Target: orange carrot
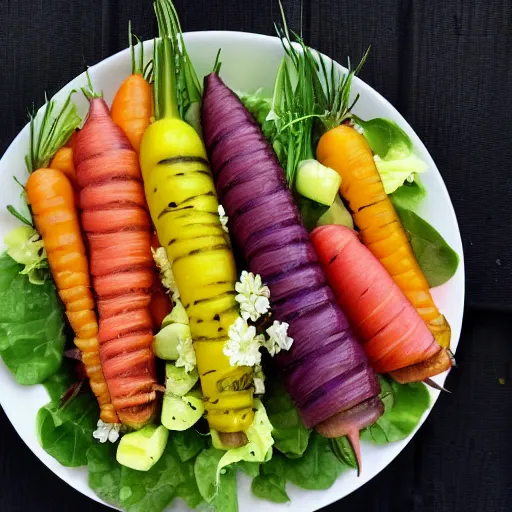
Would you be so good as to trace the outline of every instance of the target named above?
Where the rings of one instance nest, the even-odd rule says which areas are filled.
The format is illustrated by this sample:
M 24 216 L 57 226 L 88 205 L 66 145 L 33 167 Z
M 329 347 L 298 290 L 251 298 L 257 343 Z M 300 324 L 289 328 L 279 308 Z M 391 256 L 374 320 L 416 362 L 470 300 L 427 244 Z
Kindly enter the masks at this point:
M 50 168 L 59 170 L 63 172 L 67 177 L 75 190 L 77 186 L 76 181 L 76 176 L 75 169 L 73 161 L 73 148 L 64 146 L 58 150 L 53 158 L 50 163 Z
M 390 200 L 386 194 L 375 164 L 371 150 L 363 135 L 359 134 L 350 126 L 343 124 L 329 130 L 321 137 L 317 149 L 317 158 L 323 164 L 336 170 L 342 176 L 341 194 L 348 203 L 353 215 L 355 223 L 360 231 L 362 241 L 385 268 L 415 308 L 441 346 L 449 348 L 451 329 L 444 316 L 440 313 L 431 296 L 428 283 L 416 260 L 412 248 L 398 216 Z
M 86 123 L 76 138 L 74 156 L 82 213 L 82 223 L 89 245 L 91 271 L 94 289 L 98 298 L 100 356 L 104 373 L 116 412 L 123 423 L 137 429 L 152 419 L 156 409 L 156 380 L 154 356 L 151 349 L 153 324 L 149 309 L 150 293 L 154 280 L 154 264 L 150 247 L 150 225 L 137 156 L 125 134 L 113 121 L 105 101 L 90 89 L 84 91 L 91 104 Z
M 379 373 L 390 373 L 400 382 L 422 381 L 447 369 L 451 366 L 450 358 L 446 351 L 438 344 L 424 322 L 396 284 L 374 256 L 358 239 L 356 232 L 343 226 L 321 226 L 312 232 L 311 239 L 325 271 L 327 279 L 337 298 L 338 303 L 345 313 L 359 338 L 375 370 Z
M 112 119 L 123 131 L 128 138 L 134 150 L 139 153 L 141 140 L 146 128 L 149 126 L 152 113 L 152 93 L 150 84 L 144 77 L 143 48 L 143 44 L 140 42 L 140 55 L 138 63 L 135 58 L 135 49 L 132 43 L 132 36 L 130 26 L 129 28 L 129 44 L 132 56 L 132 73 L 121 85 L 113 101 L 111 108 L 111 115 Z
M 119 421 L 111 401 L 110 395 L 104 378 L 100 361 L 98 338 L 98 325 L 95 310 L 95 302 L 91 293 L 87 259 L 76 208 L 73 189 L 68 178 L 59 169 L 41 168 L 31 173 L 26 184 L 27 197 L 32 209 L 36 227 L 43 239 L 53 277 L 60 296 L 66 308 L 67 317 L 76 336 L 75 343 L 82 353 L 82 358 L 91 387 L 98 400 L 101 412 L 100 417 L 104 422 L 115 423 Z

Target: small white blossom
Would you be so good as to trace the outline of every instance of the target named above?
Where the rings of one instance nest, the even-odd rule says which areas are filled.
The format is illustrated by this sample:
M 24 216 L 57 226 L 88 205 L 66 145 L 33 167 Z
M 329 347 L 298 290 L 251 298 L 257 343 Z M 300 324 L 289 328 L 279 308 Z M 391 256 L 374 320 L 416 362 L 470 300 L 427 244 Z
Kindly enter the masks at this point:
M 93 433 L 93 438 L 99 440 L 100 443 L 104 443 L 108 441 L 114 443 L 118 440 L 121 427 L 121 423 L 106 423 L 99 419 L 97 423 L 97 429 Z
M 228 217 L 225 212 L 223 205 L 219 205 L 218 208 L 218 212 L 220 220 L 223 229 L 227 234 L 229 231 L 227 225 L 228 221 Z
M 253 379 L 254 387 L 254 393 L 258 395 L 263 395 L 265 392 L 265 376 L 263 372 L 261 364 L 257 364 L 254 369 Z
M 260 348 L 264 340 L 263 335 L 256 335 L 256 330 L 254 326 L 248 326 L 247 321 L 239 317 L 230 327 L 228 333 L 229 338 L 224 347 L 223 351 L 225 355 L 229 357 L 231 366 L 253 366 L 261 362 L 261 355 Z
M 163 247 L 159 247 L 158 249 L 151 249 L 152 251 L 153 258 L 159 270 L 160 274 L 160 278 L 162 283 L 164 287 L 170 291 L 174 300 L 178 299 L 180 296 L 172 270 L 171 264 Z
M 270 308 L 270 289 L 262 284 L 261 276 L 257 274 L 256 277 L 252 272 L 243 271 L 240 278 L 240 281 L 235 284 L 235 288 L 238 293 L 235 298 L 240 305 L 241 317 L 246 320 L 256 321 L 262 315 L 267 313 Z
M 175 363 L 176 367 L 184 367 L 186 372 L 189 373 L 196 367 L 196 355 L 193 346 L 192 340 L 189 336 L 188 338 L 180 338 L 177 347 L 177 351 L 179 356 Z
M 294 342 L 293 338 L 289 337 L 287 333 L 289 324 L 285 322 L 274 321 L 272 326 L 267 329 L 266 331 L 269 336 L 269 339 L 265 341 L 265 346 L 272 357 L 277 354 L 282 350 L 289 350 Z

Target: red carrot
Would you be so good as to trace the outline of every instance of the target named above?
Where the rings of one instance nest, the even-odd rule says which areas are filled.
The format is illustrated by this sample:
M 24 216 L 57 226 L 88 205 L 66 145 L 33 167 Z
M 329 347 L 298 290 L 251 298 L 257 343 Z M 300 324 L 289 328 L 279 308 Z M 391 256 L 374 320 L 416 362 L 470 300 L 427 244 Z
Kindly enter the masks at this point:
M 151 350 L 152 334 L 152 319 L 149 311 L 150 291 L 154 281 L 153 260 L 150 248 L 150 222 L 144 195 L 137 155 L 121 129 L 112 121 L 106 102 L 90 89 L 84 91 L 91 103 L 86 123 L 75 140 L 74 156 L 82 213 L 82 223 L 89 246 L 91 271 L 94 289 L 98 297 L 100 357 L 113 404 L 122 422 L 136 428 L 150 421 L 156 409 L 156 383 L 154 357 Z
M 380 373 L 391 373 L 395 380 L 402 382 L 422 381 L 447 369 L 451 366 L 450 358 L 446 350 L 439 345 L 416 310 L 380 263 L 359 240 L 355 231 L 342 226 L 322 226 L 312 232 L 311 239 L 324 268 L 329 283 L 336 295 L 338 303 L 346 313 L 356 333 L 362 342 L 366 353 L 376 371 Z

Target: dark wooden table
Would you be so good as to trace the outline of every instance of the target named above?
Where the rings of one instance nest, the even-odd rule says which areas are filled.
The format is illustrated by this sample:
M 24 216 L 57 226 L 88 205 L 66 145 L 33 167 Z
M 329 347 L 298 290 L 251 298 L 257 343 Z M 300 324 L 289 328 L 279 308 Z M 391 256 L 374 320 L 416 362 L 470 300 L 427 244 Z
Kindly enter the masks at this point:
M 505 0 L 319 0 L 303 1 L 303 33 L 308 43 L 343 63 L 347 55 L 357 58 L 370 43 L 374 46 L 361 76 L 395 105 L 425 142 L 442 173 L 456 210 L 463 238 L 467 269 L 467 291 L 464 327 L 457 357 L 460 366 L 452 371 L 447 384 L 454 394 L 442 396 L 424 426 L 403 452 L 386 470 L 351 496 L 325 510 L 377 512 L 508 512 L 512 510 L 512 388 L 509 384 L 512 343 L 512 175 L 509 169 L 512 161 L 512 50 L 512 3 Z M 50 96 L 84 69 L 125 47 L 128 18 L 132 20 L 135 31 L 146 39 L 157 33 L 150 0 L 0 0 L 0 113 L 0 154 L 26 122 L 26 114 L 31 104 L 41 105 L 46 91 Z M 105 510 L 60 481 L 29 451 L 0 410 L 0 511 L 12 512 Z M 226 29 L 272 34 L 272 20 L 278 20 L 277 1 L 219 0 L 175 1 L 185 30 Z M 283 0 L 291 27 L 300 26 L 300 0 Z

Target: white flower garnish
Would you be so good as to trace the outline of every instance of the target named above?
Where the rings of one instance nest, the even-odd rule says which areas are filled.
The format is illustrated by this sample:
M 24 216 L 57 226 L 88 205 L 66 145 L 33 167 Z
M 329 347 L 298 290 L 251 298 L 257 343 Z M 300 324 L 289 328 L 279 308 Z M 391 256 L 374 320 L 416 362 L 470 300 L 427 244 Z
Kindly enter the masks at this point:
M 196 355 L 193 346 L 192 340 L 189 336 L 188 338 L 180 338 L 177 347 L 177 351 L 179 356 L 175 363 L 176 367 L 184 367 L 186 372 L 189 373 L 196 367 Z
M 263 285 L 260 275 L 255 275 L 251 272 L 243 271 L 240 278 L 240 281 L 235 284 L 235 288 L 238 293 L 235 298 L 240 305 L 241 315 L 243 319 L 247 320 L 256 321 L 262 315 L 267 313 L 270 308 L 270 291 L 268 287 Z
M 261 364 L 257 364 L 254 369 L 253 379 L 254 387 L 254 393 L 258 395 L 263 395 L 265 392 L 265 376 L 263 372 Z
M 274 321 L 272 326 L 267 329 L 266 331 L 269 336 L 269 339 L 265 341 L 265 346 L 272 357 L 277 354 L 282 350 L 289 350 L 294 342 L 293 338 L 289 337 L 287 333 L 289 324 L 285 322 Z
M 248 325 L 246 320 L 239 317 L 230 327 L 228 333 L 229 338 L 223 349 L 224 354 L 229 357 L 231 366 L 253 366 L 261 362 L 261 355 L 260 348 L 264 340 L 264 335 L 256 335 L 256 328 Z
M 116 423 L 114 424 L 110 423 L 106 423 L 99 419 L 97 423 L 97 429 L 93 433 L 93 438 L 98 440 L 100 443 L 104 443 L 108 441 L 114 444 L 119 438 L 119 434 L 121 427 L 121 423 Z
M 223 229 L 227 234 L 229 231 L 227 226 L 228 220 L 228 218 L 222 205 L 218 205 L 218 212 L 220 220 Z
M 171 264 L 163 247 L 160 247 L 156 249 L 151 248 L 152 252 L 153 258 L 159 270 L 160 274 L 160 278 L 162 283 L 164 287 L 170 291 L 174 300 L 178 299 L 180 296 L 172 270 Z

